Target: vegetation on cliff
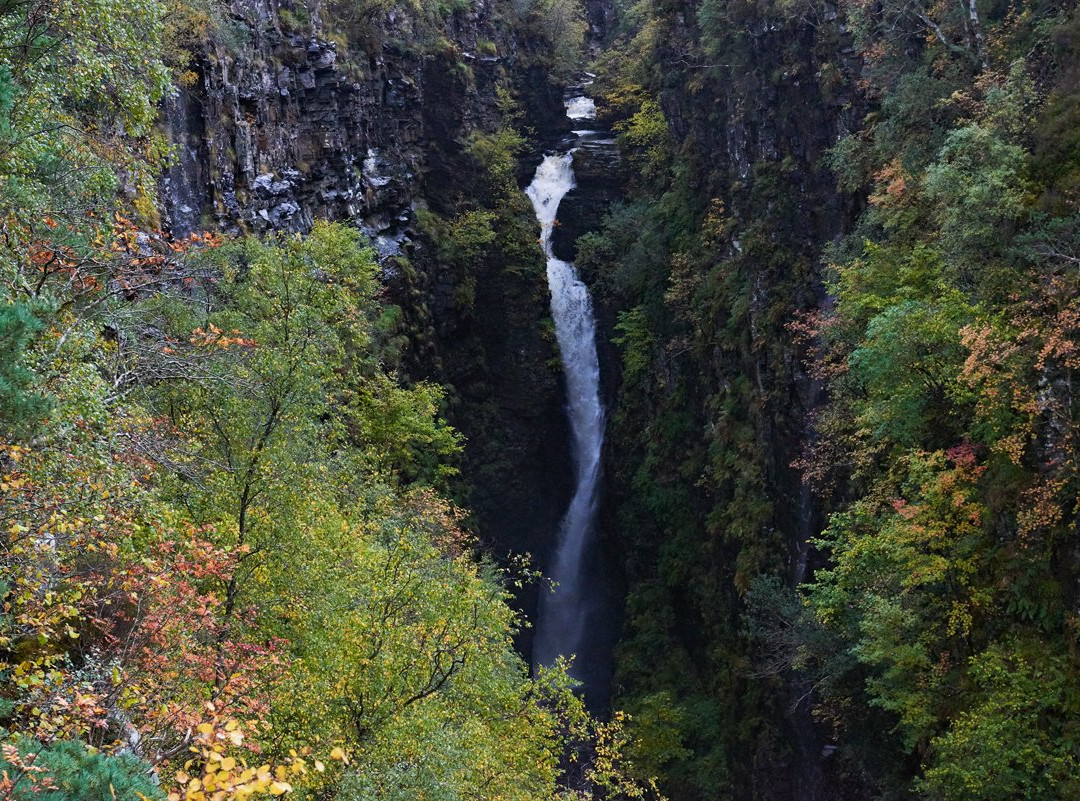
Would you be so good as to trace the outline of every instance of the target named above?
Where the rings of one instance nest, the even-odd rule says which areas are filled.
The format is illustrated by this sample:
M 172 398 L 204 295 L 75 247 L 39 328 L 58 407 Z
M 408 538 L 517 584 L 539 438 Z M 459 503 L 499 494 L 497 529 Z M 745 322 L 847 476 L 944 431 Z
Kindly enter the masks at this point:
M 940 22 L 946 43 L 934 35 L 917 59 L 883 36 L 867 72 L 883 103 L 880 122 L 837 148 L 837 157 L 853 167 L 841 179 L 870 184 L 869 204 L 852 235 L 835 250 L 828 286 L 836 305 L 816 322 L 815 368 L 827 383 L 831 400 L 817 419 L 822 442 L 807 451 L 807 475 L 820 488 L 843 485 L 841 506 L 818 541 L 831 562 L 805 590 L 813 627 L 824 629 L 848 657 L 842 666 L 809 648 L 800 653 L 827 688 L 825 706 L 875 710 L 845 717 L 853 730 L 880 714 L 888 719 L 892 735 L 851 749 L 876 779 L 897 773 L 882 761 L 889 750 L 919 766 L 911 790 L 928 798 L 1066 798 L 1080 793 L 1074 676 L 1077 578 L 1075 445 L 1077 418 L 1069 390 L 1077 343 L 1075 275 L 1070 263 L 1078 228 L 1075 157 L 1062 152 L 1058 132 L 1075 101 L 1075 14 L 1067 8 L 1037 3 L 1015 10 Z
M 640 174 L 638 186 L 578 248 L 619 317 L 615 333 L 623 368 L 613 432 L 614 506 L 631 585 L 616 695 L 648 733 L 640 763 L 660 772 L 672 797 L 869 797 L 942 799 L 1069 798 L 1076 796 L 1080 739 L 1076 726 L 1076 426 L 1070 378 L 1076 362 L 1077 155 L 1075 140 L 1077 18 L 1071 4 L 753 3 L 641 2 L 622 10 L 624 29 L 600 64 L 605 106 Z

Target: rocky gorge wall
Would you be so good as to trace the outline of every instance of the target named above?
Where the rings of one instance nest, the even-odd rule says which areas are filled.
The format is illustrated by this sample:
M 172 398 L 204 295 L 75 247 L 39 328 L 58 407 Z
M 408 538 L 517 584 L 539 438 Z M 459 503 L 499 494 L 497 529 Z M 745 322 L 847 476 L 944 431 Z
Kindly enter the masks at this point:
M 347 44 L 343 35 L 331 33 L 333 20 L 319 21 L 305 5 L 269 0 L 231 0 L 226 35 L 211 39 L 195 56 L 193 79 L 166 107 L 169 128 L 189 159 L 194 155 L 198 169 L 171 170 L 164 181 L 165 223 L 174 228 L 201 226 L 255 231 L 307 229 L 315 218 L 359 220 L 372 235 L 384 235 L 383 246 L 389 250 L 410 219 L 411 205 L 424 196 L 431 177 L 448 179 L 444 156 L 452 156 L 472 130 L 492 130 L 500 121 L 495 86 L 511 82 L 531 114 L 530 122 L 544 132 L 557 124 L 562 113 L 559 92 L 541 69 L 522 66 L 518 51 L 528 46 L 506 33 L 491 7 L 479 4 L 452 15 L 438 41 L 406 12 L 391 10 L 373 22 L 379 43 Z M 432 197 L 452 197 L 456 180 L 451 176 Z M 175 201 L 178 191 L 195 201 L 187 212 Z M 303 9 L 307 24 L 296 23 L 296 8 Z
M 614 702 L 637 716 L 665 715 L 684 750 L 656 756 L 668 796 L 681 799 L 725 797 L 787 801 L 850 797 L 839 784 L 828 728 L 811 719 L 812 691 L 801 676 L 763 665 L 747 619 L 748 595 L 764 575 L 790 588 L 811 574 L 815 557 L 809 544 L 824 519 L 826 499 L 813 498 L 796 465 L 809 438 L 821 391 L 803 367 L 804 346 L 791 326 L 826 302 L 822 252 L 852 227 L 860 207 L 858 197 L 839 191 L 827 157 L 831 147 L 859 125 L 868 108 L 857 89 L 860 65 L 841 15 L 827 5 L 793 4 L 789 7 L 710 0 L 653 2 L 646 18 L 627 26 L 618 58 L 608 58 L 599 81 L 636 169 L 626 203 L 608 218 L 602 237 L 591 242 L 584 268 L 597 276 L 608 338 L 618 339 L 622 369 L 617 377 L 606 469 L 609 477 L 604 527 L 615 534 L 611 549 L 622 557 L 628 587 L 627 622 L 617 656 Z
M 199 228 L 260 233 L 306 231 L 315 219 L 352 220 L 371 237 L 382 261 L 385 292 L 401 310 L 402 367 L 412 378 L 433 380 L 447 387 L 446 415 L 466 439 L 461 497 L 476 513 L 479 530 L 498 556 L 511 551 L 541 553 L 549 546 L 569 491 L 569 457 L 561 378 L 553 340 L 540 249 L 518 256 L 536 269 L 506 269 L 506 259 L 480 256 L 455 265 L 421 224 L 426 215 L 452 216 L 470 208 L 481 169 L 467 152 L 471 135 L 490 134 L 506 124 L 505 97 L 512 96 L 524 117 L 517 124 L 533 131 L 538 141 L 566 128 L 561 91 L 535 55 L 541 44 L 506 22 L 507 9 L 490 0 L 448 10 L 434 22 L 420 10 L 387 10 L 346 26 L 330 4 L 232 0 L 218 28 L 224 31 L 195 49 L 187 84 L 165 105 L 165 131 L 181 152 L 162 182 L 163 224 L 179 237 Z M 527 611 L 536 597 L 525 597 Z

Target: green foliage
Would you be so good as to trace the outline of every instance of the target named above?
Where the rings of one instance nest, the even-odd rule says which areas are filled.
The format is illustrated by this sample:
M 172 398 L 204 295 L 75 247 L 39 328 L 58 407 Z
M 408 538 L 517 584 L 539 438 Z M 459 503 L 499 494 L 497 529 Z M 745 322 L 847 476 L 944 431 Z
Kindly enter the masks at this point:
M 963 414 L 963 387 L 956 382 L 965 353 L 960 345 L 959 329 L 970 320 L 970 311 L 961 298 L 942 297 L 935 305 L 924 305 L 916 301 L 905 301 L 892 305 L 869 321 L 863 341 L 849 356 L 850 378 L 865 394 L 863 409 L 854 423 L 864 429 L 873 439 L 908 446 L 940 441 L 954 435 L 959 427 L 949 418 Z
M 7 233 L 5 251 L 17 248 L 33 237 L 31 231 L 49 216 L 87 228 L 86 212 L 102 212 L 101 202 L 113 200 L 116 167 L 129 169 L 131 183 L 139 192 L 152 197 L 152 180 L 137 153 L 134 137 L 147 136 L 157 116 L 157 106 L 168 85 L 168 72 L 160 57 L 164 7 L 156 0 L 122 3 L 109 0 L 18 4 L 0 13 L 0 48 L 11 56 L 0 82 L 0 180 L 4 189 L 0 215 Z M 107 152 L 116 165 L 102 157 Z
M 516 158 L 524 150 L 525 140 L 521 133 L 511 127 L 504 125 L 492 133 L 474 132 L 467 142 L 466 151 L 480 172 L 484 185 L 490 194 L 488 199 L 492 201 L 502 200 L 507 203 L 516 186 Z
M 1025 186 L 1026 153 L 1019 147 L 1008 143 L 992 131 L 976 126 L 955 129 L 948 135 L 935 163 L 926 171 L 925 184 L 928 199 L 937 206 L 935 223 L 944 246 L 956 260 L 993 257 L 999 243 L 1008 240 L 1028 212 L 1031 192 Z
M 30 23 L 30 62 L 21 77 L 28 89 L 33 80 L 32 94 L 20 98 L 20 106 L 59 99 L 62 108 L 102 128 L 120 125 L 128 135 L 137 135 L 146 131 L 157 118 L 156 104 L 162 96 L 168 79 L 159 57 L 163 7 L 153 0 L 119 3 L 112 0 L 80 0 L 59 3 L 54 8 L 47 28 Z
M 628 380 L 642 380 L 652 361 L 651 353 L 655 345 L 655 340 L 648 329 L 648 320 L 644 309 L 638 307 L 621 313 L 615 329 L 618 335 L 613 341 L 624 349 L 623 370 Z
M 975 494 L 975 482 L 982 471 L 972 466 L 969 452 L 961 451 L 952 456 L 954 467 L 947 467 L 944 453 L 911 458 L 907 468 L 909 484 L 900 488 L 899 497 L 868 499 L 833 517 L 819 544 L 831 553 L 835 566 L 817 573 L 810 595 L 815 614 L 826 625 L 844 629 L 854 643 L 852 653 L 859 661 L 877 668 L 866 681 L 871 702 L 897 715 L 909 749 L 932 733 L 948 694 L 945 688 L 956 679 L 955 666 L 966 655 L 963 640 L 970 638 L 977 620 L 990 609 L 992 593 L 983 583 L 986 563 L 993 555 L 981 538 L 985 513 Z
M 518 25 L 528 34 L 540 38 L 546 46 L 542 54 L 542 62 L 557 80 L 565 80 L 580 69 L 587 24 L 584 17 L 584 9 L 580 0 L 512 0 L 512 9 Z
M 36 422 L 48 407 L 45 399 L 36 393 L 32 385 L 33 376 L 24 363 L 25 353 L 35 333 L 40 329 L 41 325 L 25 305 L 16 302 L 0 308 L 0 349 L 7 355 L 0 367 L 0 434 L 8 438 L 24 431 Z
M 454 280 L 454 302 L 459 311 L 467 315 L 473 313 L 480 276 L 487 270 L 509 277 L 514 285 L 513 293 L 536 295 L 539 288 L 533 281 L 540 276 L 542 265 L 535 243 L 534 223 L 527 200 L 519 190 L 517 182 L 517 158 L 525 147 L 525 137 L 508 123 L 491 132 L 473 131 L 464 144 L 470 171 L 474 176 L 470 202 L 462 204 L 453 216 L 443 216 L 426 209 L 419 210 L 417 217 L 421 227 L 437 248 L 439 259 L 451 268 Z M 519 115 L 516 103 L 504 88 L 497 93 L 505 123 L 513 122 Z
M 297 555 L 281 576 L 281 589 L 273 595 L 283 614 L 301 604 L 311 611 L 294 636 L 294 689 L 277 712 L 275 729 L 299 738 L 317 736 L 348 743 L 356 764 L 342 780 L 339 797 L 448 798 L 483 792 L 510 798 L 546 797 L 553 787 L 558 750 L 549 715 L 530 699 L 537 689 L 524 678 L 525 667 L 512 652 L 510 640 L 515 624 L 502 589 L 478 572 L 468 556 L 449 554 L 430 540 L 432 530 L 441 535 L 444 548 L 458 545 L 444 538 L 455 533 L 430 517 L 438 508 L 396 512 L 387 498 L 376 501 L 387 518 L 368 517 L 367 531 L 326 530 L 318 547 Z
M 4 776 L 0 789 L 10 801 L 154 801 L 164 801 L 166 795 L 150 776 L 151 766 L 130 755 L 115 756 L 89 751 L 83 743 L 59 740 L 45 745 L 17 736 L 4 743 L 4 757 L 0 759 L 0 771 Z
M 534 681 L 512 647 L 519 623 L 499 570 L 474 556 L 463 513 L 439 496 L 461 443 L 439 416 L 440 390 L 428 384 L 405 387 L 384 364 L 375 332 L 385 314 L 375 298 L 375 260 L 354 228 L 318 223 L 308 236 L 211 245 L 168 262 L 187 279 L 134 300 L 110 299 L 43 333 L 29 364 L 49 370 L 55 422 L 30 451 L 13 445 L 1 451 L 0 515 L 15 537 L 2 553 L 5 575 L 12 578 L 3 622 L 5 722 L 40 738 L 85 739 L 103 750 L 90 761 L 62 769 L 80 771 L 72 797 L 96 798 L 99 773 L 127 793 L 121 772 L 135 763 L 109 757 L 134 742 L 167 786 L 184 786 L 188 799 L 243 786 L 283 792 L 294 784 L 309 797 L 460 797 L 477 794 L 526 799 L 554 797 L 559 790 L 560 758 L 571 741 L 609 736 L 585 715 L 561 669 Z M 595 759 L 595 782 L 622 781 L 622 769 Z M 281 777 L 246 765 L 255 755 L 287 767 Z M 192 761 L 183 762 L 194 729 L 200 736 Z M 337 753 L 349 762 L 310 770 Z M 222 767 L 203 771 L 209 753 Z
M 165 0 L 164 28 L 161 41 L 161 58 L 172 71 L 174 82 L 181 86 L 189 86 L 198 78 L 193 68 L 196 55 L 205 48 L 217 47 L 235 57 L 241 54 L 245 45 L 249 44 L 249 32 L 240 21 L 229 16 L 226 8 L 215 0 Z
M 840 744 L 829 769 L 853 798 L 1069 798 L 1077 748 L 1069 718 L 1077 702 L 1060 678 L 1074 674 L 1075 507 L 1080 490 L 1073 452 L 1077 415 L 1071 397 L 1076 358 L 1076 151 L 1069 127 L 1076 93 L 1076 15 L 1053 3 L 953 6 L 898 2 L 830 7 L 810 2 L 759 4 L 704 0 L 689 6 L 662 2 L 623 5 L 621 37 L 600 61 L 601 113 L 614 120 L 623 150 L 641 177 L 599 232 L 580 240 L 579 258 L 616 314 L 622 378 L 609 435 L 613 490 L 630 586 L 616 685 L 657 749 L 650 763 L 679 798 L 760 793 L 764 774 L 795 759 L 785 748 L 795 689 L 805 682 L 820 730 Z M 859 212 L 857 222 L 819 255 L 812 251 L 844 226 L 832 179 Z M 848 131 L 822 158 L 808 152 L 813 130 Z M 813 577 L 797 592 L 787 585 L 803 557 Z M 669 726 L 649 699 L 670 698 Z M 807 555 L 791 545 L 821 531 Z
M 927 40 L 927 60 L 916 63 L 892 41 L 876 65 L 885 97 L 873 126 L 834 152 L 873 176 L 874 188 L 855 235 L 836 250 L 831 286 L 836 304 L 813 333 L 821 337 L 816 367 L 828 380 L 830 399 L 817 422 L 824 442 L 808 474 L 824 486 L 845 485 L 844 497 L 817 544 L 831 561 L 804 590 L 815 619 L 801 626 L 808 635 L 821 626 L 855 662 L 831 658 L 826 649 L 801 650 L 825 687 L 823 708 L 843 717 L 860 758 L 892 788 L 926 799 L 1070 797 L 1078 750 L 1069 719 L 1076 702 L 1062 681 L 1075 669 L 1067 585 L 1077 566 L 1054 570 L 1075 533 L 1065 518 L 1077 491 L 1070 448 L 1077 417 L 1055 388 L 1070 383 L 1074 278 L 1061 272 L 1074 248 L 1072 209 L 1050 222 L 1036 213 L 1036 200 L 1048 190 L 1032 166 L 1032 128 L 1054 108 L 1041 103 L 1031 85 L 1030 31 L 1018 24 L 993 32 L 971 31 L 964 46 L 948 47 L 949 57 L 969 57 L 946 66 L 940 41 Z M 993 48 L 1014 58 L 972 82 L 972 63 L 986 70 Z M 918 770 L 897 773 L 890 745 L 911 753 Z M 889 733 L 865 736 L 882 725 L 871 708 L 884 709 Z
M 1077 732 L 1066 711 L 1075 702 L 1064 658 L 1047 654 L 1038 644 L 1009 641 L 992 646 L 971 661 L 971 673 L 975 685 L 973 705 L 953 721 L 948 732 L 932 741 L 933 760 L 917 787 L 929 799 L 948 801 L 974 799 L 981 801 L 1031 800 L 1069 797 L 1077 792 L 1078 763 Z
M 662 691 L 642 699 L 632 719 L 632 730 L 636 738 L 629 754 L 645 777 L 660 775 L 674 760 L 684 760 L 692 754 L 683 744 L 686 740 L 687 716 L 686 710 L 676 703 L 669 692 Z
M 644 98 L 637 111 L 627 119 L 616 123 L 616 130 L 620 133 L 624 148 L 630 153 L 631 159 L 644 177 L 654 179 L 662 176 L 662 172 L 668 165 L 670 157 L 668 150 L 670 146 L 668 126 L 659 104 L 651 98 Z

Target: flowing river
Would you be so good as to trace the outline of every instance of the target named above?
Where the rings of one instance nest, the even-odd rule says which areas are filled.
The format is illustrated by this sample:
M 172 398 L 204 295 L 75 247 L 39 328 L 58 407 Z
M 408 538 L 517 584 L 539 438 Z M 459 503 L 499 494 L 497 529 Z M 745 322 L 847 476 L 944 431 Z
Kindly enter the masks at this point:
M 553 593 L 542 592 L 533 656 L 533 666 L 549 666 L 560 656 L 578 655 L 579 660 L 586 658 L 590 593 L 585 581 L 584 566 L 595 532 L 604 426 L 604 415 L 599 392 L 599 373 L 594 314 L 588 289 L 580 279 L 574 265 L 554 256 L 552 238 L 560 202 L 575 185 L 573 149 L 546 155 L 527 190 L 541 228 L 541 241 L 547 260 L 547 275 L 551 296 L 551 306 L 567 391 L 567 409 L 572 437 L 572 454 L 575 477 L 573 497 L 561 524 L 554 559 L 546 573 L 556 584 Z M 579 97 L 567 101 L 568 116 L 575 120 L 592 119 L 596 108 L 588 98 Z M 588 666 L 576 660 L 570 674 L 583 681 Z

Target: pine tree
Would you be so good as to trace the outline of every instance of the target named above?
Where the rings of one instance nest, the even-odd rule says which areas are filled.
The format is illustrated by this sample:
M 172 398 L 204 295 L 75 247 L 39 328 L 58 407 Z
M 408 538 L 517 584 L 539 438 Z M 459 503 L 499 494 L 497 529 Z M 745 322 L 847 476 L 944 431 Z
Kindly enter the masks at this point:
M 33 374 L 22 362 L 27 347 L 42 325 L 25 305 L 18 303 L 11 303 L 0 308 L 0 359 L 0 437 L 14 436 L 21 433 L 47 410 L 48 401 L 33 389 Z
M 0 796 L 15 801 L 140 801 L 163 801 L 166 794 L 156 785 L 149 765 L 131 755 L 110 755 L 89 751 L 84 744 L 74 741 L 58 741 L 45 746 L 26 737 L 18 737 L 6 743 L 0 765 Z

